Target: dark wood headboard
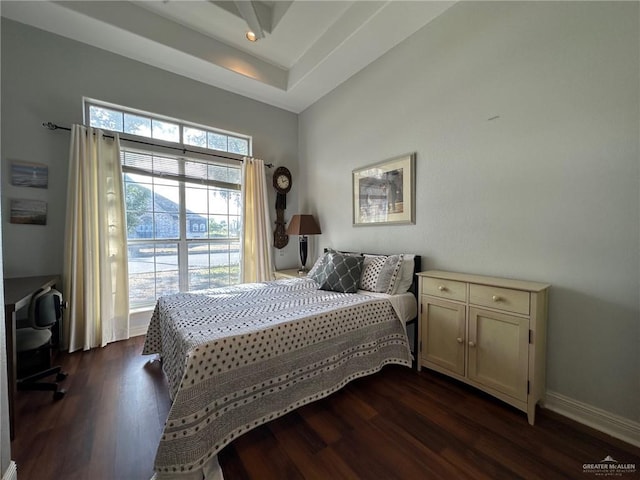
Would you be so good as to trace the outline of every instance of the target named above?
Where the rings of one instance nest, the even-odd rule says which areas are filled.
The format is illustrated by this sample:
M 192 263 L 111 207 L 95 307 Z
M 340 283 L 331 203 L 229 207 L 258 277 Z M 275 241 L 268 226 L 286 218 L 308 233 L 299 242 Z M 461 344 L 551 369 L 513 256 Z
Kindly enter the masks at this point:
M 421 265 L 422 261 L 421 259 L 421 255 L 414 255 L 414 266 L 413 281 L 409 291 L 411 291 L 417 298 L 419 293 L 419 278 L 417 274 L 421 271 L 422 267 Z

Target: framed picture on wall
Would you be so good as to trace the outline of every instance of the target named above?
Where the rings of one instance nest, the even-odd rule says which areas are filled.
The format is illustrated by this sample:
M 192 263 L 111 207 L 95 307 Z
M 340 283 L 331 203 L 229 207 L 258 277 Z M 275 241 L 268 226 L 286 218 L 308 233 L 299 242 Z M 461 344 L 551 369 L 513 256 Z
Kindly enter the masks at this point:
M 48 188 L 48 166 L 44 164 L 18 161 L 12 161 L 11 164 L 10 176 L 11 184 L 15 186 L 41 188 Z
M 10 223 L 19 224 L 46 225 L 47 217 L 47 204 L 45 201 L 26 199 L 11 199 L 10 204 Z
M 352 171 L 353 197 L 353 226 L 401 224 L 415 224 L 415 153 L 410 153 Z

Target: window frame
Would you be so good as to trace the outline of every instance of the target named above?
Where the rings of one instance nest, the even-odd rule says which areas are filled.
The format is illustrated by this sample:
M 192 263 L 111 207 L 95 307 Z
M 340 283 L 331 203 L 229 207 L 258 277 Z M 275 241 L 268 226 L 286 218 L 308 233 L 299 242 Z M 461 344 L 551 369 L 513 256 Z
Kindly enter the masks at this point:
M 176 118 L 119 105 L 83 96 L 83 120 L 85 125 L 90 125 L 90 110 L 92 106 L 103 108 L 121 113 L 123 117 L 123 130 L 109 130 L 118 133 L 123 140 L 129 139 L 133 141 L 145 140 L 150 143 L 149 147 L 165 147 L 188 149 L 193 153 L 201 152 L 207 155 L 218 153 L 223 153 L 225 157 L 240 160 L 245 156 L 252 156 L 252 136 L 183 120 Z M 155 138 L 151 135 L 147 136 L 124 132 L 124 114 L 146 118 L 157 121 L 173 123 L 178 125 L 179 135 L 179 141 L 177 142 Z M 227 149 L 225 150 L 184 143 L 184 128 L 203 130 L 207 134 L 220 135 L 227 137 Z M 247 152 L 238 153 L 228 150 L 229 138 L 241 139 L 247 142 Z
M 219 237 L 189 238 L 188 226 L 189 212 L 186 205 L 186 193 L 190 183 L 204 187 L 242 192 L 241 177 L 238 184 L 221 180 L 190 177 L 185 173 L 185 165 L 190 161 L 241 169 L 237 162 L 252 153 L 252 137 L 177 119 L 83 97 L 85 124 L 91 125 L 90 109 L 92 105 L 122 113 L 124 131 L 124 115 L 129 114 L 174 123 L 179 126 L 179 142 L 175 142 L 113 130 L 120 137 L 122 144 L 121 162 L 124 182 L 124 174 L 129 173 L 148 177 L 151 185 L 155 185 L 153 178 L 160 178 L 177 181 L 179 192 L 179 238 L 156 238 L 155 227 L 151 229 L 152 238 L 130 239 L 127 230 L 127 250 L 138 245 L 154 244 L 153 276 L 154 280 L 154 301 L 147 303 L 135 302 L 129 294 L 132 312 L 150 310 L 161 294 L 162 283 L 158 277 L 156 248 L 163 245 L 175 245 L 177 249 L 176 256 L 178 276 L 178 287 L 180 292 L 188 292 L 191 283 L 189 259 L 190 245 L 207 243 L 208 247 L 208 268 L 212 269 L 211 258 L 211 245 L 223 244 L 228 246 L 228 285 L 234 280 L 233 268 L 236 264 L 231 261 L 234 244 L 240 246 L 241 231 L 235 236 Z M 241 154 L 183 143 L 184 128 L 196 128 L 208 133 L 227 136 L 227 146 L 230 138 L 238 138 L 247 141 L 247 154 Z M 125 152 L 136 152 L 143 155 L 155 155 L 176 159 L 179 166 L 177 174 L 157 174 L 150 170 L 124 165 Z M 228 225 L 231 218 L 230 207 L 228 204 L 226 216 Z M 241 205 L 238 217 L 240 222 L 244 222 Z M 207 225 L 212 216 L 207 205 Z M 155 205 L 150 212 L 155 223 Z M 210 231 L 203 223 L 199 230 Z M 213 287 L 211 279 L 216 277 L 209 277 L 209 288 Z M 182 149 L 182 154 L 175 152 Z M 240 260 L 238 253 L 238 269 Z
M 158 155 L 164 157 L 170 157 L 166 154 L 162 154 L 137 148 L 131 149 L 123 146 L 121 154 L 121 161 L 123 176 L 127 173 L 145 177 L 149 180 L 149 186 L 155 187 L 154 179 L 168 180 L 175 181 L 178 189 L 178 198 L 176 202 L 178 210 L 178 236 L 169 238 L 157 237 L 155 231 L 155 214 L 163 212 L 156 210 L 155 203 L 145 212 L 152 215 L 151 238 L 130 238 L 127 230 L 127 251 L 138 248 L 142 245 L 152 245 L 156 248 L 166 246 L 176 247 L 178 286 L 178 292 L 191 292 L 191 275 L 194 269 L 189 262 L 189 254 L 193 245 L 202 244 L 207 244 L 211 256 L 211 247 L 215 245 L 224 245 L 228 247 L 230 258 L 234 245 L 240 245 L 240 230 L 233 236 L 229 231 L 226 237 L 214 237 L 210 236 L 200 237 L 192 235 L 202 233 L 202 226 L 207 233 L 207 228 L 203 223 L 197 232 L 189 228 L 189 215 L 206 215 L 207 222 L 213 216 L 223 216 L 227 218 L 227 225 L 234 218 L 238 217 L 243 222 L 241 207 L 238 215 L 232 212 L 230 203 L 232 199 L 227 200 L 227 213 L 211 213 L 209 204 L 206 205 L 207 212 L 196 213 L 188 210 L 186 198 L 189 188 L 194 188 L 206 190 L 209 196 L 211 189 L 220 189 L 230 193 L 241 194 L 241 184 L 222 182 L 213 182 L 199 181 L 182 176 L 155 174 L 151 171 L 139 169 L 133 169 L 122 163 L 128 153 L 134 153 L 138 155 Z M 134 298 L 130 297 L 130 302 L 133 310 L 149 310 L 162 292 L 158 293 L 161 283 L 158 279 L 157 260 L 157 254 L 154 253 L 154 265 L 153 269 L 155 298 L 153 302 L 146 303 L 136 302 Z M 234 277 L 232 273 L 235 263 L 229 262 L 227 266 L 229 270 L 228 282 L 217 285 L 210 280 L 208 288 L 233 284 L 234 279 L 240 280 L 240 276 Z M 186 156 L 170 155 L 177 161 L 183 173 L 185 163 L 194 160 Z M 204 163 L 218 165 L 218 162 L 197 161 Z M 152 196 L 156 194 L 155 188 L 151 188 Z M 125 190 L 128 183 L 137 183 L 125 181 Z M 209 261 L 208 268 L 213 267 Z M 130 272 L 128 277 L 135 275 Z M 231 168 L 241 168 L 236 165 Z M 199 227 L 196 223 L 192 227 Z

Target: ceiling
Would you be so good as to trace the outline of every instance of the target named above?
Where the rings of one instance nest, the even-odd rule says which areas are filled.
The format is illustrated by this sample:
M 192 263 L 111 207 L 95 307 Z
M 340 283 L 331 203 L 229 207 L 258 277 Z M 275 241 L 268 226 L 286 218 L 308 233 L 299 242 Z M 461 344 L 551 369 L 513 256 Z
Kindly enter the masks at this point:
M 267 1 L 162 0 L 148 1 L 2 1 L 1 16 L 88 44 L 218 87 L 294 112 L 300 112 L 452 6 L 455 1 L 368 1 L 287 0 Z M 244 37 L 250 25 L 261 38 L 252 44 Z

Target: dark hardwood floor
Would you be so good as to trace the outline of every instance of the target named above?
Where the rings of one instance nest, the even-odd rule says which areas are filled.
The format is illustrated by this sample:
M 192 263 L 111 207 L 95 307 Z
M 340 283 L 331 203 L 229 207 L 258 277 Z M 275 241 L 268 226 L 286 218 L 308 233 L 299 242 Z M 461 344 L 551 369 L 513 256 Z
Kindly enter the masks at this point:
M 546 410 L 538 410 L 536 426 L 528 426 L 525 414 L 471 388 L 427 370 L 419 374 L 406 368 L 388 366 L 376 375 L 354 381 L 339 392 L 249 432 L 226 447 L 219 457 L 226 480 L 363 479 L 595 479 L 596 474 L 583 472 L 583 464 L 599 462 L 608 455 L 622 463 L 634 463 L 638 469 L 635 474 L 622 474 L 621 480 L 640 478 L 640 449 L 578 424 Z M 12 457 L 17 463 L 19 480 L 149 480 L 152 475 L 155 450 L 170 404 L 165 381 L 158 362 L 140 355 L 144 339 L 139 337 L 92 351 L 58 355 L 58 362 L 63 364 L 70 376 L 63 382 L 68 392 L 64 399 L 54 402 L 49 392 L 19 392 L 17 404 L 16 439 L 12 443 Z

